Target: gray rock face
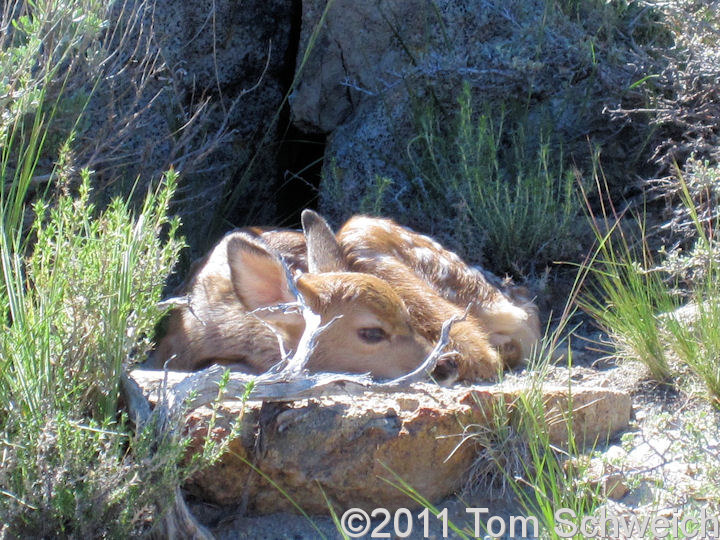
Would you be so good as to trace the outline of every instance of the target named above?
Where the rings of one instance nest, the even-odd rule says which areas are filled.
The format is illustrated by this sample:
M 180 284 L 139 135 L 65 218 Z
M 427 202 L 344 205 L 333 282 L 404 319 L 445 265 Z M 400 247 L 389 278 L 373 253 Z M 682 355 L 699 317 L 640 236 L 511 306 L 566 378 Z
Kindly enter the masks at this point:
M 414 1 L 386 1 L 354 2 L 350 0 L 334 1 L 323 19 L 326 2 L 303 2 L 302 29 L 298 66 L 316 28 L 323 20 L 323 26 L 301 73 L 301 79 L 292 96 L 293 120 L 302 130 L 328 133 L 341 125 L 362 102 L 383 92 L 390 86 L 399 82 L 399 76 L 412 65 L 414 56 L 431 46 L 423 24 L 429 15 L 429 3 Z
M 515 26 L 542 15 L 544 2 L 500 2 L 474 1 L 470 2 L 411 0 L 375 0 L 368 2 L 354 2 L 350 0 L 335 0 L 323 19 L 325 1 L 304 2 L 298 66 L 318 24 L 324 22 L 311 51 L 292 99 L 293 119 L 298 126 L 309 131 L 331 132 L 343 123 L 363 103 L 385 97 L 393 89 L 405 87 L 404 99 L 411 99 L 415 91 L 422 92 L 427 84 L 446 86 L 450 91 L 460 77 L 490 86 L 507 88 L 527 78 L 526 69 L 539 69 L 540 65 L 532 65 L 527 59 L 513 58 L 506 54 L 504 65 L 498 65 L 497 50 L 518 38 Z M 443 103 L 452 104 L 442 99 L 452 95 L 435 96 Z
M 299 65 L 319 23 L 323 23 L 302 71 L 291 102 L 294 123 L 306 131 L 328 133 L 319 210 L 337 225 L 359 210 L 388 214 L 411 226 L 436 235 L 453 249 L 462 223 L 453 219 L 463 201 L 449 201 L 442 216 L 427 216 L 422 201 L 428 188 L 414 167 L 412 148 L 424 142 L 416 140 L 424 114 L 431 110 L 441 130 L 453 122 L 463 84 L 469 83 L 478 112 L 487 104 L 497 112 L 501 103 L 521 104 L 531 142 L 537 143 L 541 127 L 559 134 L 565 154 L 587 153 L 586 135 L 608 120 L 602 116 L 602 103 L 616 99 L 633 71 L 628 66 L 610 74 L 591 52 L 586 31 L 570 17 L 540 1 L 474 0 L 469 2 L 412 0 L 334 1 L 325 14 L 326 1 L 312 0 L 303 3 L 302 30 L 298 60 Z M 378 178 L 389 177 L 392 182 L 376 201 Z M 451 222 L 449 231 L 431 229 L 441 220 Z
M 163 49 L 166 63 L 175 70 L 184 69 L 184 81 L 188 84 L 195 84 L 204 89 L 214 89 L 220 94 L 230 85 L 236 85 L 238 90 L 248 89 L 261 81 L 262 75 L 268 75 L 266 81 L 276 81 L 281 74 L 291 24 L 288 3 L 279 1 L 243 3 L 242 8 L 236 3 L 228 0 L 181 2 L 162 0 L 155 3 L 156 38 Z M 224 99 L 232 99 L 238 95 L 219 96 Z M 271 62 L 266 57 L 272 52 Z M 266 62 L 269 68 L 264 72 Z

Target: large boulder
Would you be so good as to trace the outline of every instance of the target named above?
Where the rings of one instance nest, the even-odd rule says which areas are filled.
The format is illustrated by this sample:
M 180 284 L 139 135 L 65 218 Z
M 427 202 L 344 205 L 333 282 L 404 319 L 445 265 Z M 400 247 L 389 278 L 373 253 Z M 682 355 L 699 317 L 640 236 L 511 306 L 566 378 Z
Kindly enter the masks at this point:
M 211 436 L 226 437 L 230 419 L 242 414 L 243 427 L 240 436 L 230 443 L 229 451 L 217 464 L 195 475 L 186 487 L 201 499 L 225 505 L 247 502 L 251 511 L 262 514 L 294 509 L 293 501 L 307 512 L 318 513 L 328 512 L 324 494 L 338 507 L 395 508 L 413 506 L 413 502 L 385 480 L 397 482 L 398 476 L 429 501 L 439 501 L 459 488 L 477 456 L 480 438 L 472 438 L 473 433 L 487 433 L 498 419 L 492 417 L 500 404 L 512 414 L 514 401 L 523 389 L 519 386 L 481 385 L 447 388 L 418 382 L 401 392 L 367 391 L 358 395 L 338 394 L 319 399 L 294 402 L 289 409 L 267 404 L 224 402 L 219 409 L 219 420 Z M 601 441 L 627 426 L 632 412 L 628 393 L 598 387 L 574 388 L 570 400 L 567 387 L 546 387 L 543 392 L 552 443 L 560 445 L 567 441 L 566 423 L 556 421 L 567 413 L 572 402 L 574 431 L 578 441 L 590 444 Z M 190 413 L 189 428 L 198 449 L 206 435 L 211 409 L 203 408 Z M 163 373 L 137 370 L 132 375 L 151 396 L 162 380 Z M 182 374 L 170 373 L 170 383 L 181 380 Z M 263 474 L 255 473 L 249 463 Z
M 612 125 L 603 113 L 604 106 L 620 102 L 639 71 L 631 44 L 606 35 L 604 46 L 600 46 L 596 21 L 584 21 L 579 13 L 565 12 L 558 4 L 541 0 L 473 0 L 469 2 L 410 0 L 333 1 L 311 0 L 304 2 L 298 67 L 310 48 L 291 101 L 293 120 L 302 130 L 328 134 L 318 208 L 336 226 L 358 211 L 386 214 L 433 236 L 477 263 L 483 258 L 462 248 L 469 243 L 459 235 L 479 236 L 471 216 L 463 215 L 463 197 L 451 198 L 430 217 L 428 200 L 437 199 L 423 174 L 428 173 L 413 153 L 427 142 L 418 138 L 426 121 L 438 128 L 435 152 L 442 153 L 442 144 L 452 143 L 452 127 L 458 107 L 458 98 L 465 84 L 470 86 L 476 112 L 506 110 L 506 132 L 522 129 L 528 140 L 515 142 L 531 156 L 543 134 L 552 133 L 560 151 L 581 166 L 589 156 L 588 136 L 601 139 L 609 164 L 605 172 L 612 177 L 614 157 L 625 156 L 636 136 Z M 384 177 L 392 182 L 386 190 L 378 185 Z M 612 22 L 623 29 L 622 18 Z M 618 16 L 609 7 L 607 17 Z

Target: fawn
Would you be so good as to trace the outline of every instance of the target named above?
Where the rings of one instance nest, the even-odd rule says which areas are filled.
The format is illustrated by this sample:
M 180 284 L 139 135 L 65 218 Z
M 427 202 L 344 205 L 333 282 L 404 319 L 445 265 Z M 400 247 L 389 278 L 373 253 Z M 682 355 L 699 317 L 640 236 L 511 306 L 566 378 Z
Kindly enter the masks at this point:
M 424 360 L 431 350 L 431 344 L 414 330 L 411 318 L 402 300 L 385 281 L 375 276 L 356 272 L 332 272 L 314 273 L 312 247 L 305 256 L 305 239 L 301 233 L 290 231 L 270 231 L 253 228 L 227 234 L 205 257 L 194 264 L 188 277 L 178 292 L 189 296 L 189 305 L 174 308 L 170 315 L 167 332 L 158 345 L 152 362 L 158 366 L 169 360 L 168 366 L 173 369 L 188 370 L 199 369 L 211 363 L 231 364 L 244 370 L 257 373 L 264 372 L 281 360 L 278 335 L 290 349 L 297 345 L 304 329 L 304 321 L 299 314 L 271 308 L 276 305 L 296 300 L 289 289 L 285 272 L 277 252 L 283 253 L 291 270 L 310 270 L 296 278 L 296 286 L 311 309 L 320 315 L 322 324 L 333 321 L 318 337 L 316 347 L 307 365 L 312 371 L 368 372 L 377 377 L 394 378 L 410 372 Z M 306 244 L 324 249 L 323 238 L 314 243 L 311 231 Z
M 472 303 L 467 319 L 453 324 L 449 349 L 457 351 L 456 363 L 444 361 L 434 373 L 439 379 L 495 379 L 503 364 L 514 365 L 527 355 L 540 334 L 536 307 L 520 293 L 508 297 L 486 280 L 482 273 L 465 265 L 458 257 L 429 238 L 384 219 L 356 216 L 345 224 L 336 237 L 325 221 L 312 211 L 303 212 L 304 233 L 253 228 L 229 234 L 206 257 L 195 264 L 181 291 L 190 294 L 192 305 L 172 311 L 168 333 L 159 344 L 156 355 L 160 361 L 173 357 L 170 366 L 179 369 L 195 369 L 211 362 L 243 362 L 246 369 L 262 372 L 281 359 L 276 336 L 258 317 L 273 325 L 290 347 L 296 346 L 305 324 L 299 316 L 271 310 L 250 314 L 253 310 L 292 300 L 276 253 L 281 254 L 292 270 L 303 272 L 296 284 L 310 306 L 327 320 L 342 314 L 319 339 L 318 347 L 307 367 L 315 370 L 365 372 L 378 376 L 395 376 L 410 371 L 420 363 L 439 336 L 443 321 L 463 314 L 467 305 Z

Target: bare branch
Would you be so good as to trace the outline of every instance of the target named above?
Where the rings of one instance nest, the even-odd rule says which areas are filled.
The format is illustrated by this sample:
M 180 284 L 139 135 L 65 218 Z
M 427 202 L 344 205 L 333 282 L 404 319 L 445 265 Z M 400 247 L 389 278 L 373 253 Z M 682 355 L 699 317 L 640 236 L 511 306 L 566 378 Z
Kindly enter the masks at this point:
M 449 333 L 454 323 L 465 320 L 471 305 L 470 303 L 462 317 L 455 316 L 443 323 L 440 338 L 435 346 L 424 362 L 413 371 L 403 376 L 386 383 L 378 385 L 385 388 L 394 388 L 402 386 L 425 379 L 435 369 L 437 362 L 447 354 L 444 350 L 449 341 Z
M 302 373 L 308 357 L 307 352 L 312 353 L 313 341 L 328 325 L 312 327 L 303 335 L 303 339 L 307 339 L 308 344 L 302 351 L 299 349 L 282 369 L 273 369 L 259 376 L 236 372 L 231 373 L 226 388 L 225 397 L 229 400 L 241 399 L 249 383 L 253 384 L 250 400 L 284 402 L 323 396 L 339 392 L 346 393 L 360 393 L 370 389 L 386 391 L 404 387 L 414 382 L 426 380 L 439 361 L 446 354 L 444 350 L 449 342 L 449 334 L 453 324 L 466 318 L 467 312 L 461 317 L 454 317 L 443 324 L 441 335 L 433 350 L 419 367 L 410 373 L 385 383 L 377 383 L 368 374 L 358 375 L 335 373 Z M 187 377 L 173 386 L 167 393 L 169 416 L 178 419 L 185 413 L 212 402 L 217 396 L 217 387 L 226 370 L 223 366 L 215 365 Z

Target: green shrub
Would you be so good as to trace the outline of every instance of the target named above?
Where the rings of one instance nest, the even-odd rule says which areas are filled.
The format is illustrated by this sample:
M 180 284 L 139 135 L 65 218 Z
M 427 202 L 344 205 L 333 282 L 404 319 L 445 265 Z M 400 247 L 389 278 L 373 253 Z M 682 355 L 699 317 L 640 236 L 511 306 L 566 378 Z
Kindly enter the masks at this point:
M 419 198 L 428 215 L 448 215 L 452 209 L 454 226 L 462 251 L 466 256 L 484 250 L 489 267 L 496 271 L 524 271 L 536 265 L 546 264 L 561 256 L 574 252 L 577 229 L 576 219 L 578 203 L 575 193 L 575 174 L 562 168 L 562 155 L 553 149 L 548 137 L 541 134 L 527 134 L 523 120 L 518 120 L 509 125 L 505 111 L 495 114 L 489 110 L 479 113 L 473 109 L 470 87 L 466 86 L 459 102 L 459 109 L 453 122 L 448 126 L 443 125 L 441 117 L 429 109 L 418 118 L 419 133 L 407 146 Z
M 31 255 L 24 258 L 0 221 L 3 259 L 0 347 L 0 422 L 2 466 L 0 470 L 0 518 L 15 535 L 74 534 L 78 536 L 122 536 L 146 527 L 146 519 L 160 511 L 159 501 L 173 501 L 172 493 L 185 473 L 179 464 L 187 441 L 180 437 L 152 441 L 152 425 L 134 436 L 125 415 L 118 414 L 119 380 L 129 358 L 142 358 L 162 311 L 158 306 L 165 278 L 171 270 L 182 243 L 177 238 L 178 221 L 166 218 L 167 207 L 176 184 L 176 175 L 170 172 L 156 191 L 148 194 L 141 212 L 135 217 L 128 204 L 117 200 L 99 214 L 89 201 L 89 173 L 85 173 L 78 197 L 62 196 L 52 209 L 43 201 L 34 205 L 37 216 L 30 232 L 35 239 Z
M 143 185 L 155 185 L 147 194 L 138 193 L 139 205 L 130 204 L 133 193 L 98 210 L 91 202 L 91 172 L 77 170 L 76 153 L 87 149 L 77 144 L 86 107 L 97 81 L 84 75 L 97 72 L 87 68 L 109 58 L 98 40 L 109 4 L 91 0 L 44 0 L 35 2 L 9 1 L 0 13 L 0 186 L 0 530 L 1 537 L 124 537 L 148 531 L 174 501 L 177 488 L 187 476 L 222 453 L 224 445 L 209 441 L 199 456 L 187 460 L 188 438 L 182 435 L 182 426 L 162 431 L 154 418 L 146 425 L 135 425 L 122 410 L 119 393 L 121 377 L 133 361 L 143 359 L 163 309 L 158 305 L 165 282 L 184 243 L 178 237 L 179 220 L 166 217 L 179 175 L 172 171 Z

